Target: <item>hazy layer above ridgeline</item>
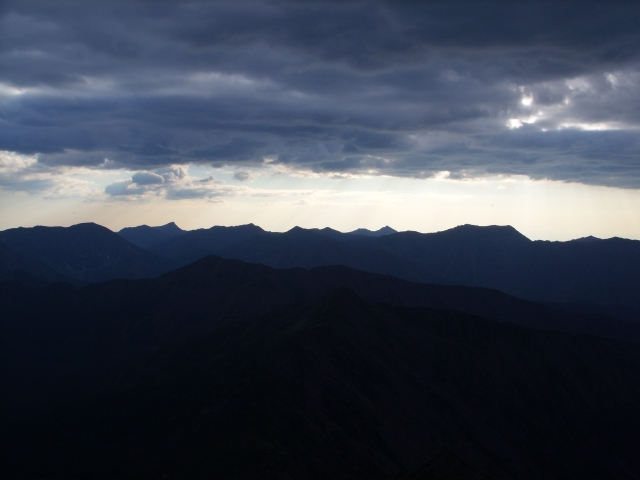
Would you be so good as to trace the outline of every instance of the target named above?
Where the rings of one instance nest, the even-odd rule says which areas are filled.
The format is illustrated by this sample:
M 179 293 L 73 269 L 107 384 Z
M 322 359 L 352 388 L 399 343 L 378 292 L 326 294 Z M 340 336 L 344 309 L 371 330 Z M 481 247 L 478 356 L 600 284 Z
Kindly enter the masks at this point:
M 466 299 L 464 292 L 482 292 L 478 289 L 408 284 L 397 279 L 351 271 L 342 267 L 280 270 L 211 257 L 156 279 L 108 282 L 79 290 L 61 284 L 35 289 L 17 286 L 7 299 L 9 305 L 41 295 L 13 318 L 9 348 L 4 351 L 12 370 L 5 375 L 14 381 L 7 392 L 26 387 L 19 379 L 31 378 L 29 398 L 44 398 L 93 379 L 95 396 L 33 417 L 3 423 L 7 470 L 17 478 L 85 478 L 97 471 L 108 477 L 122 478 L 137 472 L 136 478 L 275 478 L 284 471 L 296 478 L 367 478 L 414 470 L 446 447 L 474 465 L 468 473 L 483 471 L 498 479 L 563 478 L 567 479 L 632 478 L 640 469 L 635 440 L 639 426 L 636 401 L 639 394 L 640 354 L 635 345 L 505 324 L 458 312 L 370 304 L 347 288 L 330 288 L 331 279 L 347 279 L 372 297 L 410 296 L 417 289 L 414 301 L 447 299 L 447 291 Z M 188 328 L 199 335 L 182 336 Z M 112 374 L 120 381 L 104 382 Z
M 392 232 L 387 227 L 368 234 L 361 229 L 346 234 L 332 229 L 304 229 L 296 227 L 284 233 L 268 232 L 254 224 L 184 231 L 172 223 L 160 227 L 143 226 L 124 229 L 117 235 L 98 225 L 49 228 L 15 229 L 0 232 L 0 242 L 20 254 L 24 262 L 16 261 L 16 254 L 0 254 L 0 275 L 4 278 L 22 278 L 26 282 L 65 280 L 87 283 L 113 278 L 148 278 L 212 254 L 280 268 L 342 265 L 365 271 L 390 275 L 416 282 L 491 287 L 526 299 L 563 304 L 590 304 L 640 307 L 640 241 L 615 238 L 602 240 L 591 237 L 565 242 L 531 241 L 511 227 L 494 226 L 482 227 L 467 225 L 436 233 Z M 146 251 L 123 240 L 126 238 L 146 247 Z M 93 237 L 83 234 L 91 226 Z

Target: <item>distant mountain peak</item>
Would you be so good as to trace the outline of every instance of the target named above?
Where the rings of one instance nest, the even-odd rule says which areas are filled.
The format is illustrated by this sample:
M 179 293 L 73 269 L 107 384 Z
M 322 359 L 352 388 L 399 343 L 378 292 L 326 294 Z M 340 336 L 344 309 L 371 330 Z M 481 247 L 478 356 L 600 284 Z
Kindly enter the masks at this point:
M 360 228 L 347 233 L 349 234 L 356 235 L 371 236 L 375 237 L 389 235 L 393 234 L 398 233 L 396 230 L 388 226 L 385 226 L 375 231 L 364 228 Z
M 159 231 L 172 235 L 178 235 L 184 233 L 185 231 L 183 230 L 174 223 L 176 222 L 171 222 L 164 225 L 156 227 L 155 228 Z
M 84 230 L 105 231 L 105 230 L 112 231 L 108 229 L 108 228 L 93 222 L 84 222 L 86 223 L 81 223 L 73 225 L 67 228 L 73 230 Z M 46 228 L 64 228 L 66 227 L 43 227 Z
M 602 240 L 600 238 L 593 236 L 590 235 L 590 236 L 579 238 L 571 241 L 585 243 L 589 243 Z
M 179 228 L 173 221 L 164 225 L 152 227 L 147 225 L 142 225 L 134 227 L 130 227 L 124 228 L 117 233 L 123 238 L 132 243 L 138 246 L 146 249 L 176 236 L 183 235 L 186 231 Z
M 305 229 L 299 226 L 294 226 L 294 227 L 287 231 L 286 233 L 303 233 L 307 231 L 307 229 Z
M 479 235 L 488 236 L 505 239 L 506 238 L 530 241 L 526 236 L 521 233 L 511 225 L 495 225 L 483 226 L 468 224 L 464 224 L 444 231 L 439 233 L 461 234 L 477 236 Z

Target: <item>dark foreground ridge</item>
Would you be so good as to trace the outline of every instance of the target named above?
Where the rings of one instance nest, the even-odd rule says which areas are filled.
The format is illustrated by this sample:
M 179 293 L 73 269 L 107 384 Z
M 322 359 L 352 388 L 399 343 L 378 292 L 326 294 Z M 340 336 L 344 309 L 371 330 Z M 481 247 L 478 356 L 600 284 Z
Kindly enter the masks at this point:
M 1 283 L 3 375 L 2 451 L 6 459 L 5 478 L 220 478 L 224 479 L 425 478 L 564 479 L 637 478 L 640 473 L 638 397 L 640 393 L 640 352 L 635 344 L 610 338 L 632 339 L 636 325 L 601 317 L 563 312 L 486 289 L 425 285 L 339 267 L 279 270 L 213 256 L 152 280 L 112 280 L 78 289 L 61 283 L 34 288 L 15 283 Z
M 482 471 L 494 478 L 535 479 L 636 478 L 640 468 L 637 445 L 640 420 L 635 403 L 640 391 L 640 353 L 635 347 L 591 337 L 541 331 L 453 312 L 369 304 L 344 287 L 308 303 L 283 308 L 260 318 L 234 322 L 200 338 L 160 350 L 135 368 L 136 383 L 25 418 L 8 420 L 2 428 L 9 440 L 2 448 L 10 460 L 10 471 L 23 478 L 290 478 L 367 478 L 452 469 L 450 477 L 461 468 L 479 479 Z M 433 460 L 444 449 L 454 453 L 453 460 Z
M 207 334 L 226 324 L 257 317 L 287 306 L 311 301 L 339 287 L 347 287 L 369 303 L 383 303 L 400 306 L 460 311 L 501 322 L 514 323 L 532 328 L 578 334 L 586 334 L 640 345 L 640 324 L 617 320 L 606 316 L 564 311 L 512 297 L 497 291 L 471 287 L 429 285 L 406 282 L 393 277 L 366 273 L 340 266 L 282 270 L 212 256 L 154 279 L 133 281 L 121 280 L 91 285 L 79 290 L 65 284 L 53 284 L 33 289 L 13 282 L 0 285 L 0 302 L 3 306 L 2 343 L 5 362 L 4 377 L 6 392 L 2 397 L 0 407 L 7 411 L 23 411 L 75 398 L 79 395 L 116 383 L 131 363 L 158 349 Z

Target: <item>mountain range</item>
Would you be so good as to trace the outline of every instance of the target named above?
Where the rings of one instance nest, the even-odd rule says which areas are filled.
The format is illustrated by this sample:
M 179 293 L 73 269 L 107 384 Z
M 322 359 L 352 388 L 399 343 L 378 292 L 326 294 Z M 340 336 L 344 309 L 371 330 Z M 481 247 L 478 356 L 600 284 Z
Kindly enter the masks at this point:
M 152 253 L 186 264 L 210 254 L 281 268 L 343 265 L 365 271 L 390 275 L 410 281 L 440 284 L 478 286 L 497 289 L 525 299 L 562 304 L 583 304 L 633 306 L 634 318 L 640 307 L 640 277 L 636 274 L 640 267 L 640 241 L 615 238 L 603 240 L 593 238 L 564 242 L 531 241 L 511 227 L 479 227 L 467 225 L 432 234 L 409 232 L 392 233 L 387 230 L 384 235 L 368 236 L 341 233 L 331 229 L 302 229 L 297 227 L 285 233 L 267 232 L 253 225 L 233 227 L 217 227 L 189 232 L 149 249 Z
M 124 229 L 117 234 L 95 224 L 81 224 L 66 229 L 59 227 L 35 227 L 31 229 L 13 229 L 0 232 L 0 278 L 43 278 L 49 281 L 64 280 L 84 284 L 115 278 L 150 278 L 210 255 L 214 255 L 280 268 L 342 265 L 368 272 L 384 274 L 415 282 L 493 288 L 524 299 L 561 304 L 597 305 L 603 307 L 623 307 L 604 309 L 608 313 L 634 319 L 640 309 L 640 241 L 617 238 L 578 240 L 563 242 L 531 241 L 511 227 L 481 227 L 466 225 L 435 233 L 400 232 L 374 236 L 340 232 L 330 229 L 304 229 L 296 227 L 284 233 L 268 232 L 252 224 L 233 227 L 221 227 L 184 231 L 172 223 L 159 227 L 142 226 Z
M 637 478 L 640 474 L 640 416 L 636 407 L 640 389 L 640 324 L 637 320 L 638 242 L 623 239 L 532 242 L 510 227 L 462 227 L 434 234 L 406 232 L 371 235 L 317 229 L 272 233 L 253 225 L 182 231 L 174 223 L 161 227 L 138 227 L 115 233 L 93 223 L 66 228 L 41 227 L 0 231 L 0 345 L 2 353 L 0 424 L 4 468 L 0 478 L 107 478 L 440 479 Z

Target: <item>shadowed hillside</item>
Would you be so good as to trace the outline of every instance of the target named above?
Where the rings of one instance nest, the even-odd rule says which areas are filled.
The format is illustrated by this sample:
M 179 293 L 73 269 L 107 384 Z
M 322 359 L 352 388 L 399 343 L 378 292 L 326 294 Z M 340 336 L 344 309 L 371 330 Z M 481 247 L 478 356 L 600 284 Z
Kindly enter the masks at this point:
M 573 304 L 640 306 L 640 241 L 615 238 L 604 240 L 557 242 L 531 241 L 511 227 L 481 227 L 466 225 L 436 233 L 401 232 L 376 236 L 345 234 L 329 229 L 302 229 L 297 227 L 283 233 L 266 232 L 251 225 L 238 227 L 218 227 L 188 233 L 152 248 L 154 253 L 177 259 L 184 264 L 210 254 L 281 268 L 343 265 L 369 272 L 393 275 L 406 280 L 429 283 L 465 285 L 492 288 L 529 300 Z
M 511 227 L 480 227 L 465 225 L 441 232 L 428 234 L 405 232 L 370 235 L 343 233 L 330 229 L 304 229 L 297 227 L 283 233 L 267 232 L 252 224 L 233 227 L 215 227 L 184 232 L 173 224 L 157 227 L 139 226 L 116 234 L 94 224 L 84 224 L 66 228 L 37 227 L 30 229 L 14 229 L 0 232 L 0 240 L 15 253 L 0 254 L 0 274 L 2 278 L 21 280 L 29 284 L 60 280 L 82 283 L 91 283 L 114 278 L 149 278 L 212 254 L 278 268 L 342 265 L 359 270 L 393 276 L 415 282 L 486 287 L 534 301 L 565 305 L 567 310 L 603 312 L 634 321 L 640 321 L 637 314 L 640 304 L 640 242 L 616 238 L 602 240 L 593 238 L 562 242 L 531 241 Z M 141 245 L 149 245 L 147 252 L 125 241 L 124 236 Z M 23 263 L 16 264 L 16 253 L 22 255 Z
M 640 468 L 637 440 L 640 422 L 635 403 L 640 391 L 640 355 L 636 347 L 593 337 L 541 331 L 452 312 L 367 304 L 348 289 L 340 288 L 311 302 L 285 307 L 262 317 L 227 324 L 199 339 L 160 350 L 137 367 L 139 372 L 156 372 L 153 382 L 114 391 L 31 417 L 6 421 L 3 427 L 13 441 L 2 446 L 11 461 L 9 467 L 23 478 L 62 478 L 96 476 L 107 478 L 364 478 L 429 472 L 430 478 L 466 478 L 453 475 L 489 475 L 497 479 L 557 479 L 636 478 Z M 443 449 L 455 452 L 453 458 L 436 459 Z M 433 477 L 444 469 L 450 476 Z
M 85 223 L 66 228 L 60 227 L 47 227 L 19 228 L 0 231 L 0 242 L 19 254 L 23 261 L 11 265 L 12 271 L 21 270 L 35 276 L 41 276 L 48 281 L 66 280 L 78 284 L 92 283 L 117 278 L 151 278 L 172 269 L 174 264 L 169 260 L 156 256 L 130 243 L 104 227 L 91 223 Z
M 533 300 L 572 303 L 616 304 L 640 306 L 640 241 L 615 238 L 605 240 L 557 242 L 530 241 L 511 227 L 481 227 L 465 225 L 447 231 L 430 234 L 406 232 L 369 239 L 360 239 L 358 244 L 370 246 L 373 242 L 377 247 L 414 262 L 424 270 L 443 277 L 456 284 L 494 288 L 519 297 Z
M 173 221 L 163 226 L 152 227 L 145 225 L 134 227 L 124 228 L 117 233 L 128 241 L 133 244 L 147 249 L 180 235 L 186 232 L 179 228 Z
M 608 317 L 558 311 L 546 306 L 518 299 L 496 291 L 477 288 L 429 285 L 406 282 L 393 277 L 366 273 L 342 267 L 318 267 L 310 271 L 301 268 L 282 270 L 215 257 L 209 257 L 154 279 L 133 281 L 121 280 L 92 285 L 79 289 L 61 283 L 34 289 L 9 282 L 0 287 L 0 301 L 3 305 L 2 344 L 5 359 L 4 380 L 7 391 L 1 401 L 6 411 L 26 410 L 79 397 L 113 385 L 138 381 L 131 368 L 159 349 L 208 334 L 224 325 L 264 315 L 280 308 L 311 301 L 339 287 L 347 287 L 369 303 L 381 303 L 410 307 L 426 307 L 464 312 L 503 322 L 513 323 L 540 329 L 573 333 L 587 333 L 605 338 L 640 343 L 640 324 L 618 321 Z

